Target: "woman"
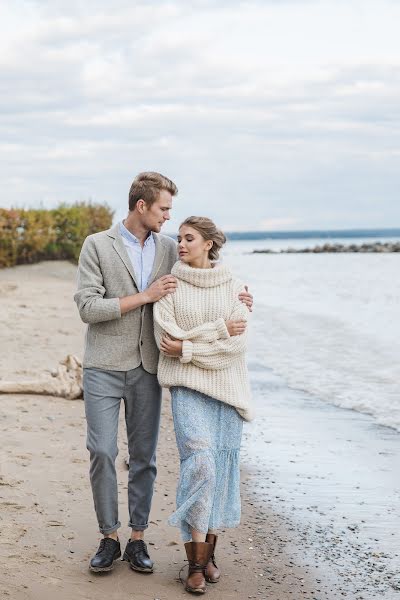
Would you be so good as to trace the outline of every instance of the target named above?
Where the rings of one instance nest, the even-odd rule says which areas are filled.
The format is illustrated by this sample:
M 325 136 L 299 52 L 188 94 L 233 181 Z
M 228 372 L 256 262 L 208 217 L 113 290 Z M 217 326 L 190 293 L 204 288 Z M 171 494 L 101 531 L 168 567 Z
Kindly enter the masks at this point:
M 176 438 L 181 460 L 180 478 L 177 491 L 177 508 L 169 520 L 170 524 L 180 526 L 189 563 L 189 572 L 185 587 L 188 592 L 203 593 L 207 590 L 205 580 L 216 584 L 220 576 L 215 560 L 216 529 L 236 526 L 240 523 L 239 456 L 243 420 L 251 420 L 249 381 L 245 361 L 245 334 L 248 310 L 237 296 L 244 286 L 234 279 L 227 267 L 216 263 L 220 250 L 227 239 L 209 218 L 189 217 L 180 226 L 178 240 L 179 261 L 174 265 L 172 272 L 178 283 L 175 293 L 166 296 L 154 305 L 155 337 L 161 352 L 158 369 L 158 377 L 161 385 L 170 388 Z

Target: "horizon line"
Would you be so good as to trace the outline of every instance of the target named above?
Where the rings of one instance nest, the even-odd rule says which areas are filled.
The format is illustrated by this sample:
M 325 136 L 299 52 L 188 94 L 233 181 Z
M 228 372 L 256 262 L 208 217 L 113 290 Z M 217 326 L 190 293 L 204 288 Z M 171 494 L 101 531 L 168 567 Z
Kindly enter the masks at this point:
M 329 234 L 361 233 L 365 235 L 370 234 L 378 235 L 381 234 L 389 234 L 400 235 L 400 226 L 398 227 L 377 227 L 373 228 L 369 227 L 359 228 L 333 229 L 303 229 L 281 230 L 224 230 L 225 235 L 244 235 L 248 234 L 255 235 L 285 235 L 308 234 L 314 234 L 318 233 Z M 176 236 L 177 232 L 170 231 L 165 233 L 165 235 L 172 236 Z

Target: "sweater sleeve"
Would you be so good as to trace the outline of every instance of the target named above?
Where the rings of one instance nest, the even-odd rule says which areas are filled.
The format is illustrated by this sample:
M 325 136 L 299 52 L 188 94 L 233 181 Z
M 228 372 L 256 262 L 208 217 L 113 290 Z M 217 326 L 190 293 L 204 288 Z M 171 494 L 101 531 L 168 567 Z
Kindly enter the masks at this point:
M 206 342 L 202 340 L 187 340 L 183 341 L 182 356 L 179 360 L 183 363 L 191 362 L 195 365 L 201 368 L 215 370 L 227 368 L 235 358 L 244 352 L 246 348 L 247 335 L 246 333 L 236 336 L 230 336 L 224 339 L 218 339 Z M 232 310 L 229 319 L 234 320 L 244 319 L 247 323 L 249 313 L 247 307 L 237 297 L 242 287 L 236 289 L 236 296 L 232 302 Z
M 79 259 L 77 283 L 77 291 L 74 297 L 82 321 L 89 324 L 103 322 L 121 318 L 120 303 L 118 298 L 104 298 L 106 290 L 103 284 L 103 278 L 94 241 L 92 237 L 88 237 L 84 242 Z
M 163 335 L 167 334 L 174 338 L 184 342 L 191 340 L 205 343 L 215 341 L 219 339 L 229 339 L 229 333 L 226 327 L 224 319 L 220 318 L 213 322 L 208 322 L 200 325 L 189 330 L 185 330 L 179 327 L 176 321 L 173 300 L 173 294 L 169 294 L 154 304 L 153 312 L 154 318 L 154 330 L 157 346 L 160 347 L 160 343 Z

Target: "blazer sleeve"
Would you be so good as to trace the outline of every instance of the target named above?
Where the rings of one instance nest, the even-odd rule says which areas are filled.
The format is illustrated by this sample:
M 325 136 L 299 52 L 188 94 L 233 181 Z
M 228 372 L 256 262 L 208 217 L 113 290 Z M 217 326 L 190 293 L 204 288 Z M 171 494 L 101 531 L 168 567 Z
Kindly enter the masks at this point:
M 245 333 L 237 336 L 230 336 L 224 339 L 218 339 L 206 342 L 202 340 L 187 340 L 183 341 L 181 363 L 187 363 L 191 362 L 195 365 L 201 368 L 215 370 L 227 368 L 237 356 L 243 354 L 246 348 L 247 334 Z M 232 308 L 229 319 L 234 320 L 242 319 L 248 321 L 249 312 L 246 306 L 239 300 L 238 295 L 244 287 L 240 284 L 236 287 L 235 296 L 232 300 Z
M 106 290 L 103 284 L 103 278 L 100 264 L 95 244 L 93 237 L 89 236 L 83 244 L 79 260 L 77 279 L 77 291 L 74 296 L 82 321 L 86 323 L 91 324 L 108 321 L 121 318 L 121 314 L 119 298 L 104 298 Z
M 154 322 L 154 330 L 157 346 L 160 347 L 160 343 L 163 336 L 167 334 L 174 338 L 182 341 L 195 340 L 202 342 L 211 342 L 220 339 L 229 338 L 229 333 L 226 327 L 224 319 L 220 318 L 215 321 L 202 324 L 189 330 L 185 330 L 178 326 L 175 315 L 173 298 L 173 294 L 169 294 L 154 304 L 153 310 Z

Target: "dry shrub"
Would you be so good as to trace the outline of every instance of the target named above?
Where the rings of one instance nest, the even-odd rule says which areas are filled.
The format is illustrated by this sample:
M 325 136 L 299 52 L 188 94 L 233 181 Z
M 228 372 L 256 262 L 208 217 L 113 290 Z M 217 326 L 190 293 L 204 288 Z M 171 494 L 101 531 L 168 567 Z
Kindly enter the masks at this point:
M 17 260 L 17 254 L 18 238 L 20 234 L 20 215 L 18 211 L 12 210 L 0 209 L 0 268 L 12 266 L 16 264 Z
M 86 203 L 80 203 L 73 205 L 61 205 L 57 208 L 52 210 L 36 209 L 28 210 L 0 209 L 0 268 L 13 266 L 17 264 L 33 263 L 42 260 L 52 260 L 63 259 L 77 261 L 83 241 L 89 235 L 98 231 L 107 229 L 112 225 L 113 211 L 106 205 Z

